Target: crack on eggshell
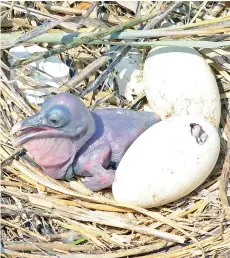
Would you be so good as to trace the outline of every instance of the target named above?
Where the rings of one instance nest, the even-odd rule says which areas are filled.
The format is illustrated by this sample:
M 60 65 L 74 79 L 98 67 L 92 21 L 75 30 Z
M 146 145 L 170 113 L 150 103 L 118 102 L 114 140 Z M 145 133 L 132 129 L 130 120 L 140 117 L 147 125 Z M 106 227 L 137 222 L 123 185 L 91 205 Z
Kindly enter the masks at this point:
M 207 141 L 208 137 L 208 135 L 200 125 L 195 123 L 191 123 L 190 126 L 191 130 L 191 134 L 195 137 L 198 144 L 202 145 Z

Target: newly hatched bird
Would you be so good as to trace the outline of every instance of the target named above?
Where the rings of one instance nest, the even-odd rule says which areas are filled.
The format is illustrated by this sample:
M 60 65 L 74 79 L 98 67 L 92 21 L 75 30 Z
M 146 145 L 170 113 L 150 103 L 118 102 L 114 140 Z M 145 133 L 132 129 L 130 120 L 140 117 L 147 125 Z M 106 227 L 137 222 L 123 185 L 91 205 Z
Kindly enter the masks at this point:
M 57 179 L 70 179 L 75 175 L 85 177 L 84 183 L 92 190 L 98 190 L 112 186 L 116 167 L 126 151 L 136 138 L 151 126 L 160 121 L 159 117 L 151 112 L 141 112 L 117 108 L 98 109 L 90 112 L 81 100 L 73 94 L 67 93 L 60 93 L 50 98 L 46 99 L 38 113 L 17 123 L 12 129 L 12 133 L 20 132 L 18 137 L 13 143 L 14 147 L 23 146 L 28 151 L 38 164 L 42 167 L 43 171 L 51 177 Z

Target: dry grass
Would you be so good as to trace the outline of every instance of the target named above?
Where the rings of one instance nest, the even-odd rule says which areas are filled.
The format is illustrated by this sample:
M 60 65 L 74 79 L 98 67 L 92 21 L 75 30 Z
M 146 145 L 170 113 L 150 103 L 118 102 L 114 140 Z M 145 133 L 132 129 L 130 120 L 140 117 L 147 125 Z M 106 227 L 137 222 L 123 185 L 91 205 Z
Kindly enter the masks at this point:
M 110 191 L 92 192 L 79 181 L 63 182 L 49 178 L 40 170 L 24 160 L 19 150 L 12 147 L 10 130 L 17 121 L 38 111 L 40 106 L 27 102 L 24 93 L 25 88 L 40 90 L 44 85 L 25 75 L 26 66 L 22 67 L 15 77 L 10 76 L 11 70 L 7 61 L 8 48 L 3 44 L 4 48 L 1 52 L 1 149 L 0 156 L 2 164 L 1 177 L 1 237 L 7 254 L 11 257 L 55 257 L 66 258 L 101 257 L 105 258 L 124 257 L 230 257 L 230 210 L 229 203 L 230 135 L 229 103 L 230 95 L 230 53 L 228 48 L 199 48 L 198 50 L 211 66 L 218 82 L 222 104 L 222 113 L 220 129 L 222 133 L 220 158 L 215 168 L 207 180 L 197 189 L 179 201 L 154 209 L 148 210 L 130 205 L 125 205 L 114 201 Z M 90 14 L 90 8 L 97 8 L 93 3 L 69 1 L 60 3 L 29 2 L 7 2 L 1 5 L 1 32 L 29 31 L 45 21 L 60 19 L 58 26 L 46 29 L 46 33 L 82 31 L 93 32 L 97 28 L 105 28 L 109 25 L 117 25 L 131 20 L 135 16 L 128 6 L 123 7 L 114 2 L 107 3 L 99 10 L 104 18 L 98 21 L 94 11 Z M 161 29 L 157 27 L 157 31 L 165 31 L 164 36 L 158 37 L 160 41 L 169 39 L 199 41 L 205 40 L 216 41 L 229 39 L 230 24 L 227 17 L 230 11 L 228 2 L 223 2 L 219 5 L 215 2 L 204 2 L 200 5 L 194 2 L 188 2 L 177 12 L 168 12 L 166 16 L 184 24 L 173 30 L 179 33 L 175 35 L 171 34 L 172 28 Z M 77 96 L 81 93 L 105 71 L 109 69 L 108 62 L 112 59 L 106 55 L 109 47 L 94 45 L 81 45 L 59 54 L 64 63 L 67 59 L 79 74 L 60 88 L 46 87 L 50 94 L 68 90 Z M 129 102 L 108 88 L 106 80 L 101 88 L 84 96 L 84 101 L 89 108 L 101 106 L 143 107 L 146 101 L 143 95 L 135 96 L 133 102 Z M 167 4 L 163 2 L 142 3 L 142 8 L 155 12 L 166 10 Z M 80 22 L 67 22 L 60 18 L 67 14 L 81 17 Z M 18 87 L 15 83 L 16 79 L 23 80 L 24 88 Z M 55 44 L 42 43 L 51 50 Z M 197 35 L 182 32 L 198 30 Z M 27 8 L 31 8 L 31 15 L 25 15 Z M 143 54 L 150 49 L 144 46 Z M 26 46 L 32 44 L 23 39 Z M 108 14 L 106 19 L 102 11 Z

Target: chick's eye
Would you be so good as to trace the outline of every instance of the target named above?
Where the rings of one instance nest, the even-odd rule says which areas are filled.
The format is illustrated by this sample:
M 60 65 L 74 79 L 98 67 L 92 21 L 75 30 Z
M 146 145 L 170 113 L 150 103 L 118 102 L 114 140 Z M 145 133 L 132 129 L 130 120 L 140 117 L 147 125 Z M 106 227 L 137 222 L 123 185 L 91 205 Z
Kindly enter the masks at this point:
M 51 119 L 50 121 L 52 122 L 50 123 L 57 124 L 58 121 L 55 119 Z
M 62 116 L 59 115 L 61 114 L 54 113 L 52 114 L 50 114 L 50 115 L 47 120 L 48 120 L 49 124 L 56 126 L 58 126 L 62 124 Z
M 70 120 L 70 113 L 68 109 L 62 106 L 58 105 L 54 106 L 53 106 L 49 111 L 47 115 L 47 119 L 48 123 L 52 126 L 58 127 L 62 127 L 68 124 Z

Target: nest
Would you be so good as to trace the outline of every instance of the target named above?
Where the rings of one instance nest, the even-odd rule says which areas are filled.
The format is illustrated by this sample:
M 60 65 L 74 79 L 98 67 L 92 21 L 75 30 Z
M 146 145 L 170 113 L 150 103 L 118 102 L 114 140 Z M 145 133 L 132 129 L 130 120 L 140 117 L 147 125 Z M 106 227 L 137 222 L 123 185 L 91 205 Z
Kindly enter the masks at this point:
M 66 258 L 101 257 L 105 258 L 124 257 L 230 257 L 230 222 L 229 191 L 228 187 L 230 163 L 229 153 L 230 149 L 230 130 L 229 107 L 230 86 L 228 40 L 230 23 L 228 2 L 135 2 L 80 2 L 76 1 L 54 2 L 20 2 L 1 2 L 1 23 L 2 35 L 2 40 L 1 81 L 1 151 L 0 155 L 2 168 L 1 177 L 1 221 L 2 257 L 53 257 Z M 221 136 L 221 147 L 220 156 L 216 166 L 206 181 L 189 195 L 173 203 L 153 209 L 148 210 L 131 205 L 125 205 L 114 201 L 111 191 L 91 192 L 81 181 L 73 180 L 69 182 L 53 180 L 47 176 L 38 168 L 26 160 L 24 149 L 15 149 L 11 144 L 13 138 L 10 134 L 11 127 L 19 120 L 35 113 L 39 110 L 39 105 L 30 102 L 25 94 L 25 89 L 39 90 L 45 85 L 25 73 L 26 65 L 33 59 L 20 60 L 17 64 L 20 71 L 12 76 L 12 69 L 8 63 L 9 47 L 21 44 L 28 46 L 35 43 L 45 47 L 53 54 L 61 45 L 62 51 L 57 53 L 64 63 L 68 63 L 72 70 L 72 78 L 58 88 L 47 86 L 47 95 L 67 91 L 82 97 L 85 103 L 90 109 L 100 106 L 121 107 L 141 110 L 147 103 L 144 94 L 134 95 L 131 102 L 119 93 L 115 84 L 113 91 L 109 86 L 107 78 L 113 71 L 114 67 L 109 54 L 109 45 L 121 45 L 120 49 L 125 56 L 137 42 L 144 56 L 150 47 L 140 43 L 166 44 L 167 40 L 172 40 L 180 45 L 189 42 L 190 46 L 195 46 L 212 68 L 218 82 L 221 97 L 222 111 L 220 128 Z M 131 37 L 133 43 L 121 41 L 123 35 L 115 32 L 133 27 L 154 29 L 155 36 L 147 38 L 137 38 L 135 32 Z M 69 42 L 63 44 L 49 35 L 53 33 L 71 33 L 76 31 L 90 32 L 90 36 L 78 39 L 77 43 Z M 15 32 L 32 32 L 19 38 L 15 36 Z M 103 36 L 114 35 L 114 40 L 101 40 Z M 171 26 L 163 28 L 163 21 L 172 22 Z M 16 80 L 22 80 L 23 88 L 17 84 Z M 39 31 L 36 27 L 41 25 L 47 22 Z M 88 45 L 90 41 L 98 41 Z M 119 57 L 114 61 L 119 63 Z M 40 41 L 36 37 L 40 35 Z

